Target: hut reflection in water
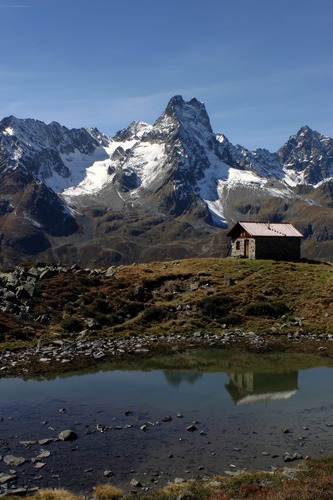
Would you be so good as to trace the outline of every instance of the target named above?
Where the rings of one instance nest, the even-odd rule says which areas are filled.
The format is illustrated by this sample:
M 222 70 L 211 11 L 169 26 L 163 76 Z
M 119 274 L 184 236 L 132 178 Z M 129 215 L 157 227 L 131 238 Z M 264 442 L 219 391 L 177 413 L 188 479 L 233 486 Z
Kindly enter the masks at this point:
M 242 404 L 253 403 L 263 401 L 282 399 L 287 399 L 295 395 L 298 389 L 298 371 L 286 373 L 229 373 L 229 383 L 225 385 L 227 390 L 235 404 Z

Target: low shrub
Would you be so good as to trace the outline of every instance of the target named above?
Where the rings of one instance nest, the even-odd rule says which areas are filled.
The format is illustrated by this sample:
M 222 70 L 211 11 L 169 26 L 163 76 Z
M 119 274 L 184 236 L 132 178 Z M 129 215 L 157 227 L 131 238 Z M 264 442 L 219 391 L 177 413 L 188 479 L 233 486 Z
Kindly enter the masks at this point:
M 149 322 L 154 321 L 158 321 L 165 318 L 167 316 L 168 310 L 166 307 L 160 306 L 150 306 L 143 311 L 142 317 L 144 321 Z
M 220 319 L 220 322 L 224 323 L 227 325 L 238 325 L 242 323 L 243 319 L 239 314 L 235 313 L 230 313 Z
M 251 316 L 258 316 L 278 318 L 289 311 L 289 309 L 284 303 L 275 301 L 277 302 L 258 302 L 250 304 L 245 307 L 245 314 Z
M 197 306 L 201 314 L 202 314 L 210 318 L 220 318 L 228 315 L 233 301 L 233 299 L 228 296 L 224 295 L 211 295 L 207 296 L 198 301 Z
M 26 341 L 33 337 L 34 337 L 34 332 L 30 331 L 32 330 L 27 330 L 23 328 L 14 328 L 7 332 L 7 333 L 5 337 L 3 337 L 3 340 L 13 340 Z
M 107 313 L 111 313 L 113 309 L 113 307 L 111 303 L 107 300 L 103 298 L 98 297 L 96 298 L 95 298 L 91 304 L 91 307 L 97 312 Z
M 115 313 L 120 316 L 124 318 L 132 318 L 136 316 L 142 311 L 144 307 L 142 303 L 138 302 L 132 302 L 124 300 L 118 300 L 116 304 L 115 305 Z
M 66 318 L 61 322 L 61 326 L 65 331 L 70 332 L 76 332 L 82 330 L 83 326 L 84 326 L 82 322 L 79 318 L 75 317 L 70 317 Z

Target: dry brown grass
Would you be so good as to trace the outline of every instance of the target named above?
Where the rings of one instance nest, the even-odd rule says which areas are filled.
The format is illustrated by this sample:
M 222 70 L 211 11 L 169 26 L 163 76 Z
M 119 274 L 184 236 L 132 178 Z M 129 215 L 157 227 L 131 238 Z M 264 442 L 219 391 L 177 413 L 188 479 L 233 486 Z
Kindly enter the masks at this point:
M 83 497 L 81 495 L 77 495 L 70 492 L 64 489 L 44 489 L 39 492 L 33 496 L 33 500 L 83 500 Z
M 95 490 L 95 498 L 99 500 L 116 500 L 122 498 L 123 498 L 124 494 L 122 490 L 110 484 L 104 483 L 105 484 L 100 484 L 96 485 Z
M 43 336 L 43 341 L 51 340 L 55 332 L 64 337 L 76 332 L 66 332 L 64 327 L 68 321 L 76 322 L 78 331 L 88 318 L 97 318 L 99 322 L 98 336 L 125 337 L 136 335 L 180 334 L 185 336 L 199 330 L 223 334 L 227 328 L 266 334 L 273 332 L 276 338 L 284 339 L 287 333 L 333 333 L 333 266 L 321 263 L 298 263 L 267 261 L 255 261 L 232 259 L 202 258 L 115 267 L 113 276 L 93 276 L 83 273 L 61 273 L 51 278 L 38 282 L 36 292 L 31 303 L 30 316 L 22 322 L 37 336 Z M 27 344 L 34 340 L 14 337 L 10 329 L 18 325 L 19 317 L 3 313 L 0 319 L 3 326 L 2 349 L 11 348 L 11 342 L 18 341 Z M 226 297 L 230 299 L 227 311 L 214 315 L 203 314 L 199 304 L 208 297 Z M 283 306 L 286 312 L 273 317 L 262 313 L 256 315 L 248 314 L 249 306 L 264 303 Z M 164 313 L 164 321 L 149 320 L 149 315 L 152 311 Z M 45 325 L 34 321 L 41 314 L 50 315 L 50 322 Z M 300 323 L 294 318 L 303 318 Z M 302 348 L 307 348 L 302 341 Z

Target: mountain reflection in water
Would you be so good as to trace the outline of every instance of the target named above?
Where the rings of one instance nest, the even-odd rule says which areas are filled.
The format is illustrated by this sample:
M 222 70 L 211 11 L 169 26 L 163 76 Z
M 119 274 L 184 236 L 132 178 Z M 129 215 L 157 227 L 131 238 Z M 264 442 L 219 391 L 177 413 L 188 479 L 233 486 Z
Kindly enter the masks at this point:
M 236 404 L 246 404 L 264 401 L 282 399 L 287 399 L 295 395 L 298 390 L 298 371 L 286 373 L 255 373 L 251 372 L 245 373 L 229 373 L 229 383 L 224 385 L 231 397 Z
M 193 384 L 204 375 L 203 374 L 202 372 L 191 371 L 181 370 L 164 370 L 163 372 L 168 383 L 172 386 L 176 387 L 180 385 L 183 381 Z

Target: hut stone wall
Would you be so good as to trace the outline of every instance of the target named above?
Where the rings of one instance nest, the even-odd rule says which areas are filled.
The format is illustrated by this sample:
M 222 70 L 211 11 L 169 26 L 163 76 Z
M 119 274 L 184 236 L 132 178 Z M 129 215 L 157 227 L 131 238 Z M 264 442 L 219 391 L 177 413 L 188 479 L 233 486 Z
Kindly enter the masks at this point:
M 239 258 L 258 259 L 287 260 L 285 261 L 296 261 L 300 260 L 300 239 L 293 237 L 260 237 L 258 236 L 254 238 L 250 237 L 245 238 L 243 237 L 232 239 L 231 246 L 231 257 Z

